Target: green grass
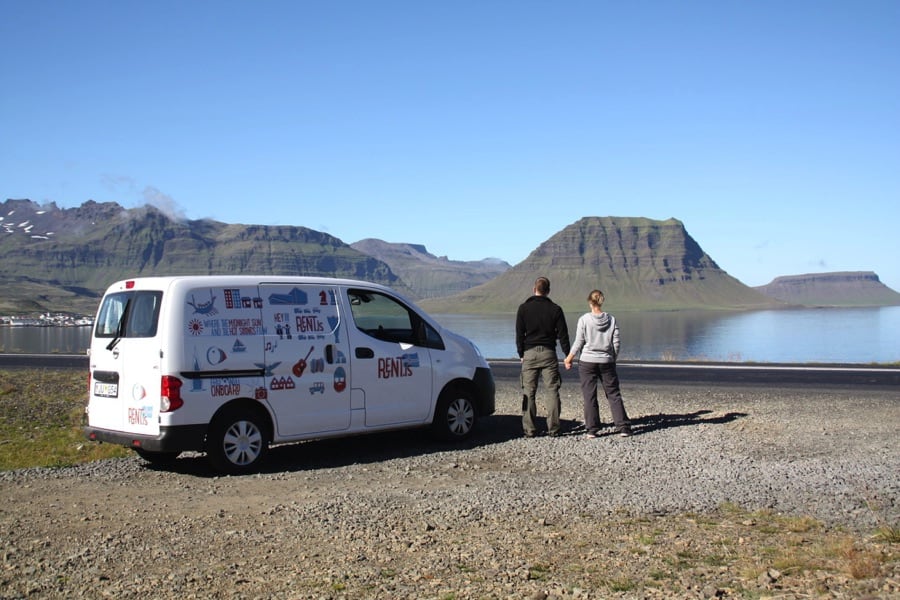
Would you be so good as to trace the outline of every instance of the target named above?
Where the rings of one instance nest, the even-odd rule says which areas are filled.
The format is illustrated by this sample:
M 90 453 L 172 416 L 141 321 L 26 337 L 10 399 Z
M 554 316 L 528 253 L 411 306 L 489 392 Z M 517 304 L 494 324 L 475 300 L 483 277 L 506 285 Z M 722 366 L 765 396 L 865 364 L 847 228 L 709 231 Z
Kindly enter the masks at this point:
M 34 467 L 60 467 L 101 459 L 129 455 L 131 451 L 119 446 L 89 442 L 82 433 L 82 421 L 86 396 L 87 372 L 75 370 L 25 369 L 0 370 L 0 470 L 7 470 Z

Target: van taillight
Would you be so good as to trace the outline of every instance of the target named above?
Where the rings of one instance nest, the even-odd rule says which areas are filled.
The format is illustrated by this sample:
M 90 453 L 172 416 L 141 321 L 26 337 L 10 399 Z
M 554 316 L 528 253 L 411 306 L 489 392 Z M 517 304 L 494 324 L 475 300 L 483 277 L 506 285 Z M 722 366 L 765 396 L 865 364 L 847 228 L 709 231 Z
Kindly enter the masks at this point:
M 160 408 L 161 412 L 171 412 L 181 407 L 184 403 L 181 397 L 180 392 L 182 381 L 174 376 L 163 376 L 161 379 L 161 401 Z

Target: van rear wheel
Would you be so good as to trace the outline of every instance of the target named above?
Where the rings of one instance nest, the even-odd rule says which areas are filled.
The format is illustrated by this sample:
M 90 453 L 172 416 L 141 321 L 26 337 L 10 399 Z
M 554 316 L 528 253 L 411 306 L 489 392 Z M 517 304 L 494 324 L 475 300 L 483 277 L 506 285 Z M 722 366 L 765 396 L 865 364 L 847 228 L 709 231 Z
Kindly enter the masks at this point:
M 432 424 L 432 430 L 439 439 L 459 441 L 467 438 L 473 431 L 476 421 L 476 409 L 470 393 L 460 389 L 450 389 L 444 391 L 440 396 Z
M 207 442 L 207 454 L 213 468 L 220 472 L 230 474 L 245 474 L 257 470 L 267 452 L 269 444 L 268 431 L 262 419 L 257 414 L 233 411 L 229 411 L 216 418 L 211 425 Z

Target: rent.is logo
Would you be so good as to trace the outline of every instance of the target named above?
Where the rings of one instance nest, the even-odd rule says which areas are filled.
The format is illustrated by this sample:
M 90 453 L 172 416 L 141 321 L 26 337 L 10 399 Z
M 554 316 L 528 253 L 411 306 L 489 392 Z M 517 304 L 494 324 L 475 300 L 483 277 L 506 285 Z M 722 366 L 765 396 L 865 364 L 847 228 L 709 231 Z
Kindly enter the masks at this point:
M 418 355 L 417 353 L 405 354 L 399 357 L 389 358 L 378 358 L 378 379 L 387 379 L 401 377 L 411 377 L 413 374 L 413 369 L 420 366 Z

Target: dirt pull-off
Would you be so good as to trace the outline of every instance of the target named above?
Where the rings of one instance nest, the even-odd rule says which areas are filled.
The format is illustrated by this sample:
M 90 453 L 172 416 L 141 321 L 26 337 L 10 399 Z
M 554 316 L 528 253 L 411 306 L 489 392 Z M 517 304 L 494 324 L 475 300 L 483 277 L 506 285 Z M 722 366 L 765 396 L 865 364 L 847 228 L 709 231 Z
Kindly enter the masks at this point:
M 98 462 L 71 468 L 0 473 L 0 597 L 239 598 L 706 598 L 900 598 L 900 547 L 890 537 L 900 523 L 900 404 L 897 393 L 738 388 L 627 386 L 623 390 L 636 435 L 625 440 L 611 433 L 592 440 L 575 432 L 556 438 L 522 439 L 519 415 L 520 390 L 511 382 L 498 384 L 498 414 L 482 421 L 479 433 L 463 448 L 434 443 L 421 431 L 300 444 L 274 449 L 263 474 L 243 477 L 213 477 L 203 456 L 181 457 L 171 471 L 153 470 L 137 458 Z M 577 386 L 564 387 L 563 419 L 582 418 Z

